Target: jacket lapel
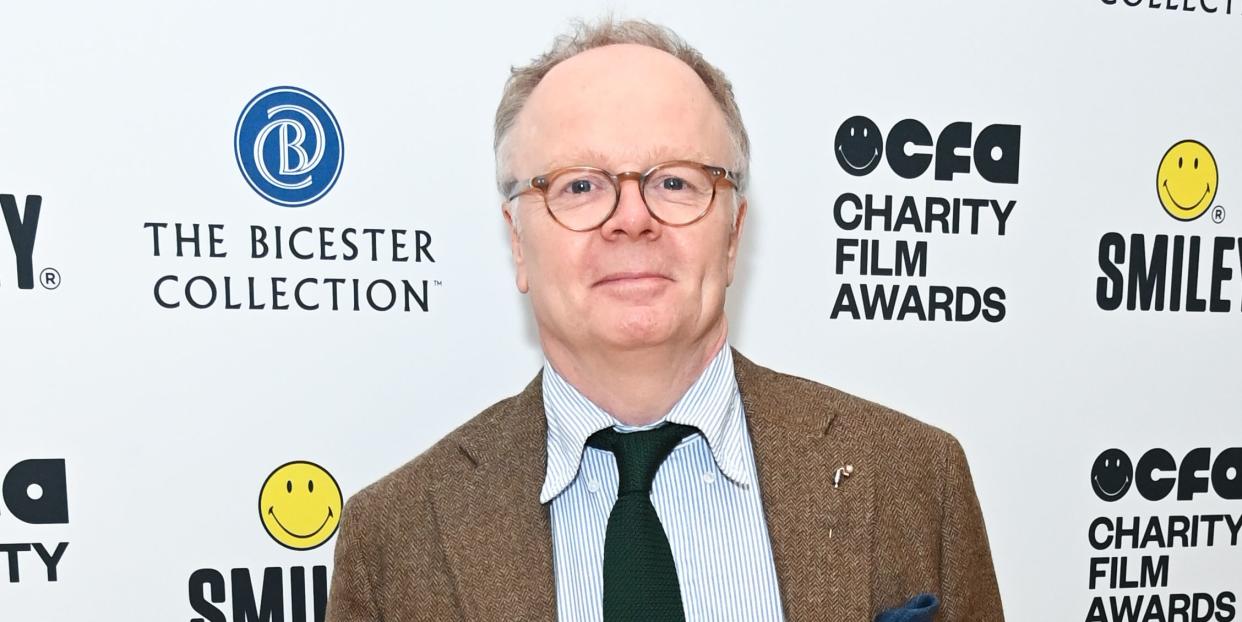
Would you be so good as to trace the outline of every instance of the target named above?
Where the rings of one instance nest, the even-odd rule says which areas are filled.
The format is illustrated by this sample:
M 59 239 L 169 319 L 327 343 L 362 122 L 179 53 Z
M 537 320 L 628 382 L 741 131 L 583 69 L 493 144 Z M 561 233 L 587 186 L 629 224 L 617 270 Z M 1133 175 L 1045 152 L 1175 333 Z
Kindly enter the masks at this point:
M 476 428 L 476 435 L 463 438 L 459 446 L 472 467 L 458 479 L 452 477 L 433 492 L 435 512 L 447 560 L 459 590 L 464 620 L 555 620 L 555 596 L 551 546 L 550 509 L 538 501 L 546 464 L 546 425 L 542 402 L 542 376 L 541 372 L 513 402 L 512 406 Z
M 735 368 L 758 471 L 760 488 L 786 619 L 790 622 L 818 620 L 870 621 L 872 613 L 871 522 L 873 518 L 873 479 L 865 445 L 850 431 L 846 421 L 835 420 L 835 405 L 824 398 L 822 387 L 813 388 L 809 382 L 776 373 L 753 363 L 734 350 Z M 856 467 L 852 475 L 833 488 L 834 471 L 848 463 Z
M 865 445 L 844 421 L 835 420 L 836 405 L 825 399 L 823 389 L 756 365 L 734 350 L 734 364 L 758 471 L 759 485 L 787 622 L 820 620 L 871 621 L 872 610 L 871 523 L 874 515 L 872 475 Z M 546 467 L 546 423 L 542 399 L 542 374 L 538 374 L 509 407 L 459 442 L 470 469 L 432 492 L 433 502 L 447 561 L 458 586 L 465 620 L 555 620 L 556 613 L 549 506 L 537 502 Z M 832 484 L 835 470 L 850 463 L 856 470 L 835 489 Z

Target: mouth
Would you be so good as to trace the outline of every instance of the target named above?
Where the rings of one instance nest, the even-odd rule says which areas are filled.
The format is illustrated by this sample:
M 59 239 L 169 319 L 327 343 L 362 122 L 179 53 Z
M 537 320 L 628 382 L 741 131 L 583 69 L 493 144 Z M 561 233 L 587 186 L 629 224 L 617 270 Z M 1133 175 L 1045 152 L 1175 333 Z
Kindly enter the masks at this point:
M 849 166 L 855 170 L 863 170 L 869 167 L 875 160 L 878 155 L 879 151 L 873 148 L 873 153 L 866 163 L 860 166 L 853 164 L 845 153 L 842 146 L 838 144 L 837 148 L 844 162 Z
M 670 277 L 654 272 L 618 272 L 606 276 L 595 282 L 593 286 L 636 284 L 640 284 L 645 282 L 662 281 L 671 281 Z
M 1164 190 L 1176 207 L 1184 211 L 1190 211 L 1199 206 L 1210 191 L 1210 182 L 1205 182 L 1205 189 L 1199 200 L 1188 206 L 1184 206 L 1174 198 L 1167 185 L 1167 177 L 1162 183 Z
M 282 530 L 290 536 L 301 539 L 309 539 L 321 532 L 329 521 L 334 515 L 331 507 L 327 507 L 327 514 L 321 525 L 312 532 L 308 534 L 300 534 L 292 531 L 286 528 L 274 512 L 274 506 L 269 506 L 268 513 Z
M 1100 483 L 1097 476 L 1093 476 L 1093 481 L 1098 491 L 1107 497 L 1112 498 L 1119 496 L 1124 490 L 1126 490 L 1130 482 L 1130 478 L 1128 475 L 1116 492 L 1110 492 L 1104 489 L 1104 488 Z

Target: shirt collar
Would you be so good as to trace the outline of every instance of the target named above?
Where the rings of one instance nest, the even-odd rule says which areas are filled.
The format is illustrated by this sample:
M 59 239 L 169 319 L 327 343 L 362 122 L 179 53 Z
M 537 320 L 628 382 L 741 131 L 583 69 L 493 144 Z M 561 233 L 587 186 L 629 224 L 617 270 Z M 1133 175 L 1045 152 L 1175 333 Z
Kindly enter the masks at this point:
M 594 432 L 612 426 L 622 431 L 646 429 L 660 425 L 665 421 L 694 426 L 700 430 L 708 443 L 717 466 L 731 480 L 739 485 L 748 486 L 745 466 L 745 423 L 734 370 L 730 347 L 726 341 L 697 379 L 666 415 L 654 423 L 643 426 L 630 426 L 623 424 L 589 400 L 559 374 L 545 357 L 542 382 L 544 408 L 547 421 L 547 467 L 539 503 L 546 503 L 560 494 L 577 476 L 586 440 Z

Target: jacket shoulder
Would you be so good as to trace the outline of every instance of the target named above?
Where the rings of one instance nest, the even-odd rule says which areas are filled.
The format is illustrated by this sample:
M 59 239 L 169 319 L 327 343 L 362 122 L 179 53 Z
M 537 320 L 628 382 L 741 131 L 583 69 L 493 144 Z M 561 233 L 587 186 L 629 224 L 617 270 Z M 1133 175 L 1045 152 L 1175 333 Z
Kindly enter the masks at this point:
M 484 432 L 512 424 L 518 395 L 501 400 L 474 416 L 411 459 L 351 496 L 343 507 L 336 549 L 328 618 L 331 622 L 389 618 L 386 612 L 395 612 L 392 619 L 434 620 L 460 617 L 460 607 L 447 563 L 432 494 L 435 489 L 474 468 L 474 462 L 463 448 L 470 439 L 491 438 Z M 417 594 L 408 591 L 417 585 Z
M 373 560 L 378 566 L 390 568 L 429 561 L 414 559 L 429 554 L 428 545 L 438 541 L 439 531 L 432 503 L 432 493 L 438 487 L 475 468 L 473 460 L 462 448 L 462 443 L 468 439 L 485 437 L 485 432 L 507 424 L 520 394 L 500 400 L 469 419 L 411 459 L 349 497 L 342 511 L 342 531 L 349 530 L 357 537 L 367 542 Z
M 916 593 L 930 591 L 940 594 L 944 620 L 1003 620 L 986 528 L 966 456 L 957 438 L 949 432 L 890 407 L 805 378 L 773 372 L 770 380 L 781 389 L 814 401 L 816 408 L 830 408 L 833 415 L 827 434 L 846 436 L 850 453 L 833 459 L 846 458 L 865 470 L 874 496 L 870 518 L 875 571 L 873 587 L 877 604 L 894 607 Z
M 957 444 L 957 439 L 948 431 L 896 409 L 829 385 L 799 376 L 763 368 L 767 380 L 782 394 L 809 401 L 815 408 L 829 411 L 834 415 L 831 424 L 832 432 L 852 435 L 866 445 L 882 452 L 913 451 L 912 457 L 934 450 L 937 458 L 944 459 L 944 453 Z
M 426 498 L 428 493 L 442 482 L 465 469 L 473 468 L 475 464 L 470 456 L 462 450 L 462 444 L 467 440 L 486 436 L 488 431 L 494 431 L 505 426 L 514 409 L 515 402 L 520 398 L 521 394 L 503 398 L 472 417 L 438 440 L 422 452 L 377 480 L 361 489 L 350 498 L 350 502 L 364 511 L 397 510 Z

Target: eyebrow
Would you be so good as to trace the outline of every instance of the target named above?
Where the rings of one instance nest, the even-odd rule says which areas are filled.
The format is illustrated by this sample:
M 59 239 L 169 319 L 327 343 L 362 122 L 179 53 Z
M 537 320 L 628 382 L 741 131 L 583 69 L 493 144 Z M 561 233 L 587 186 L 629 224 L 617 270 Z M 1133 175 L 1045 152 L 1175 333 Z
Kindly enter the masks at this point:
M 613 169 L 612 164 L 616 161 L 613 157 L 593 149 L 584 149 L 571 152 L 566 156 L 556 158 L 547 164 L 544 172 L 571 166 L 592 166 L 615 172 L 620 172 Z M 666 146 L 657 146 L 645 152 L 644 156 L 641 160 L 644 169 L 659 163 L 672 160 L 687 159 L 713 165 L 723 166 L 699 150 L 683 151 Z

